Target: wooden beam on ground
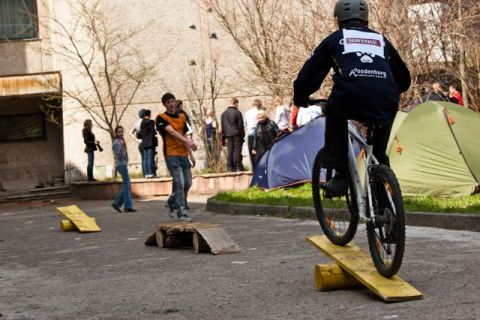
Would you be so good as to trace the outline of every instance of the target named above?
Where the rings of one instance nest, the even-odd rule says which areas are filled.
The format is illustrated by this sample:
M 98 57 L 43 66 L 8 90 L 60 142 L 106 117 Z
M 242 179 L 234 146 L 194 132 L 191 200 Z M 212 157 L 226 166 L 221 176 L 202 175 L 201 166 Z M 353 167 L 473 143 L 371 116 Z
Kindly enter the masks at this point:
M 324 236 L 307 237 L 307 241 L 326 255 L 357 280 L 385 301 L 389 302 L 398 301 L 404 301 L 422 298 L 422 293 L 403 280 L 399 276 L 395 276 L 389 279 L 382 276 L 378 273 L 371 259 L 370 255 L 368 255 L 359 247 L 352 242 L 344 246 L 338 246 L 333 244 Z
M 354 288 L 363 287 L 362 283 L 361 283 L 348 273 L 336 264 L 316 264 L 314 272 L 314 278 L 315 286 L 318 290 L 323 291 L 328 291 Z
M 209 246 L 212 253 L 216 255 L 221 254 L 237 253 L 240 252 L 239 246 L 235 243 L 224 229 L 220 227 L 215 227 L 211 228 L 199 228 L 196 230 L 197 232 Z
M 65 219 L 60 221 L 60 225 L 62 232 L 77 231 L 79 231 L 78 230 L 74 224 L 69 220 L 67 219 Z M 96 221 L 96 219 L 94 218 L 92 218 L 95 223 Z
M 73 223 L 80 232 L 100 232 L 101 230 L 94 219 L 94 218 L 88 216 L 88 215 L 75 205 L 64 207 L 57 207 L 57 210 Z

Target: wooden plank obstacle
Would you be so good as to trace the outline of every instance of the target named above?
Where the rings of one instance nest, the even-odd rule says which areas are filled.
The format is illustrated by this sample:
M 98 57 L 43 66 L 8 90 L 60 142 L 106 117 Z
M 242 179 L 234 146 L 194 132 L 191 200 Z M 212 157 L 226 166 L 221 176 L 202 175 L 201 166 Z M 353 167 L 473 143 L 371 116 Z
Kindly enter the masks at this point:
M 240 252 L 240 249 L 226 232 L 219 224 L 182 222 L 177 222 L 157 225 L 156 231 L 145 240 L 145 245 L 150 246 L 157 246 L 161 248 L 169 248 L 192 247 L 196 253 L 203 253 L 210 252 L 215 255 Z
M 325 291 L 365 286 L 382 299 L 387 302 L 415 300 L 422 298 L 422 293 L 396 275 L 390 279 L 384 277 L 378 273 L 369 255 L 352 242 L 344 246 L 338 246 L 331 243 L 326 236 L 315 236 L 307 238 L 307 241 L 336 263 L 332 265 L 317 265 L 315 268 L 315 285 L 320 291 Z
M 101 231 L 100 227 L 96 224 L 96 219 L 88 216 L 88 215 L 75 205 L 64 207 L 57 207 L 57 210 L 68 219 L 67 221 L 63 220 L 60 223 L 62 231 L 70 231 L 77 230 L 82 233 L 91 232 L 99 232 Z

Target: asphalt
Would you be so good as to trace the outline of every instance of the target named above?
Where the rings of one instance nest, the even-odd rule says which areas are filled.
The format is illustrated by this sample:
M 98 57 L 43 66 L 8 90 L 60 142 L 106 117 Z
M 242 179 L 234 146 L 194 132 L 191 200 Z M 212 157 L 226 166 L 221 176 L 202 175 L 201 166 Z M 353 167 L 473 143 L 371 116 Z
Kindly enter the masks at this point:
M 145 246 L 143 242 L 158 223 L 169 222 L 163 200 L 135 201 L 138 213 L 122 214 L 113 212 L 108 202 L 61 199 L 53 203 L 9 204 L 0 206 L 0 319 L 463 319 L 479 319 L 480 233 L 421 227 L 408 227 L 406 255 L 399 275 L 425 294 L 422 300 L 399 303 L 384 303 L 366 289 L 317 292 L 313 285 L 313 271 L 315 264 L 329 262 L 327 258 L 305 242 L 305 237 L 322 233 L 317 222 L 310 220 L 288 219 L 248 215 L 230 215 L 205 211 L 205 198 L 193 198 L 191 214 L 195 221 L 221 223 L 241 248 L 241 253 L 226 255 L 196 254 L 190 249 L 171 250 Z M 102 229 L 101 233 L 83 234 L 75 232 L 61 232 L 59 226 L 60 217 L 54 206 L 76 204 L 96 219 Z M 364 227 L 360 227 L 355 240 L 361 247 L 367 248 Z

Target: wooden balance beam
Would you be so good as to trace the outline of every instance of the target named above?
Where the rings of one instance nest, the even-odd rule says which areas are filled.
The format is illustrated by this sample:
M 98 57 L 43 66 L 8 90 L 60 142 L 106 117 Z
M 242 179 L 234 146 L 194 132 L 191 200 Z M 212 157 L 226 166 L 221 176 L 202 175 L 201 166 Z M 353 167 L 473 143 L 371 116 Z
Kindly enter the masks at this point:
M 335 262 L 336 265 L 317 265 L 315 269 L 315 282 L 317 289 L 325 291 L 355 287 L 362 285 L 369 289 L 383 300 L 387 302 L 404 301 L 419 299 L 423 297 L 422 293 L 396 275 L 389 279 L 384 277 L 378 273 L 369 255 L 352 242 L 344 246 L 338 246 L 331 243 L 326 236 L 315 236 L 305 239 L 311 244 Z
M 69 220 L 75 227 L 78 231 L 83 233 L 88 232 L 100 232 L 101 230 L 97 224 L 95 218 L 89 217 L 88 215 L 75 205 L 64 207 L 57 207 L 57 210 Z M 71 226 L 62 222 L 61 223 L 62 231 L 69 231 Z

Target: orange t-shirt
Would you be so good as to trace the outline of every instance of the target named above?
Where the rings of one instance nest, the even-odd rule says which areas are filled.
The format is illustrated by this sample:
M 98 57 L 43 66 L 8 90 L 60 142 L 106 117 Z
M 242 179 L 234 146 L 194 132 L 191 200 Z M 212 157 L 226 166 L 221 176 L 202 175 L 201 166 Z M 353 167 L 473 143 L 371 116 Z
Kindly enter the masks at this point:
M 165 157 L 172 156 L 177 156 L 188 157 L 188 151 L 187 147 L 184 142 L 176 138 L 167 132 L 165 129 L 167 126 L 171 126 L 174 130 L 183 135 L 187 132 L 186 120 L 186 116 L 182 113 L 172 114 L 165 112 L 156 116 L 156 127 L 160 134 L 162 138 L 163 142 L 163 152 Z

